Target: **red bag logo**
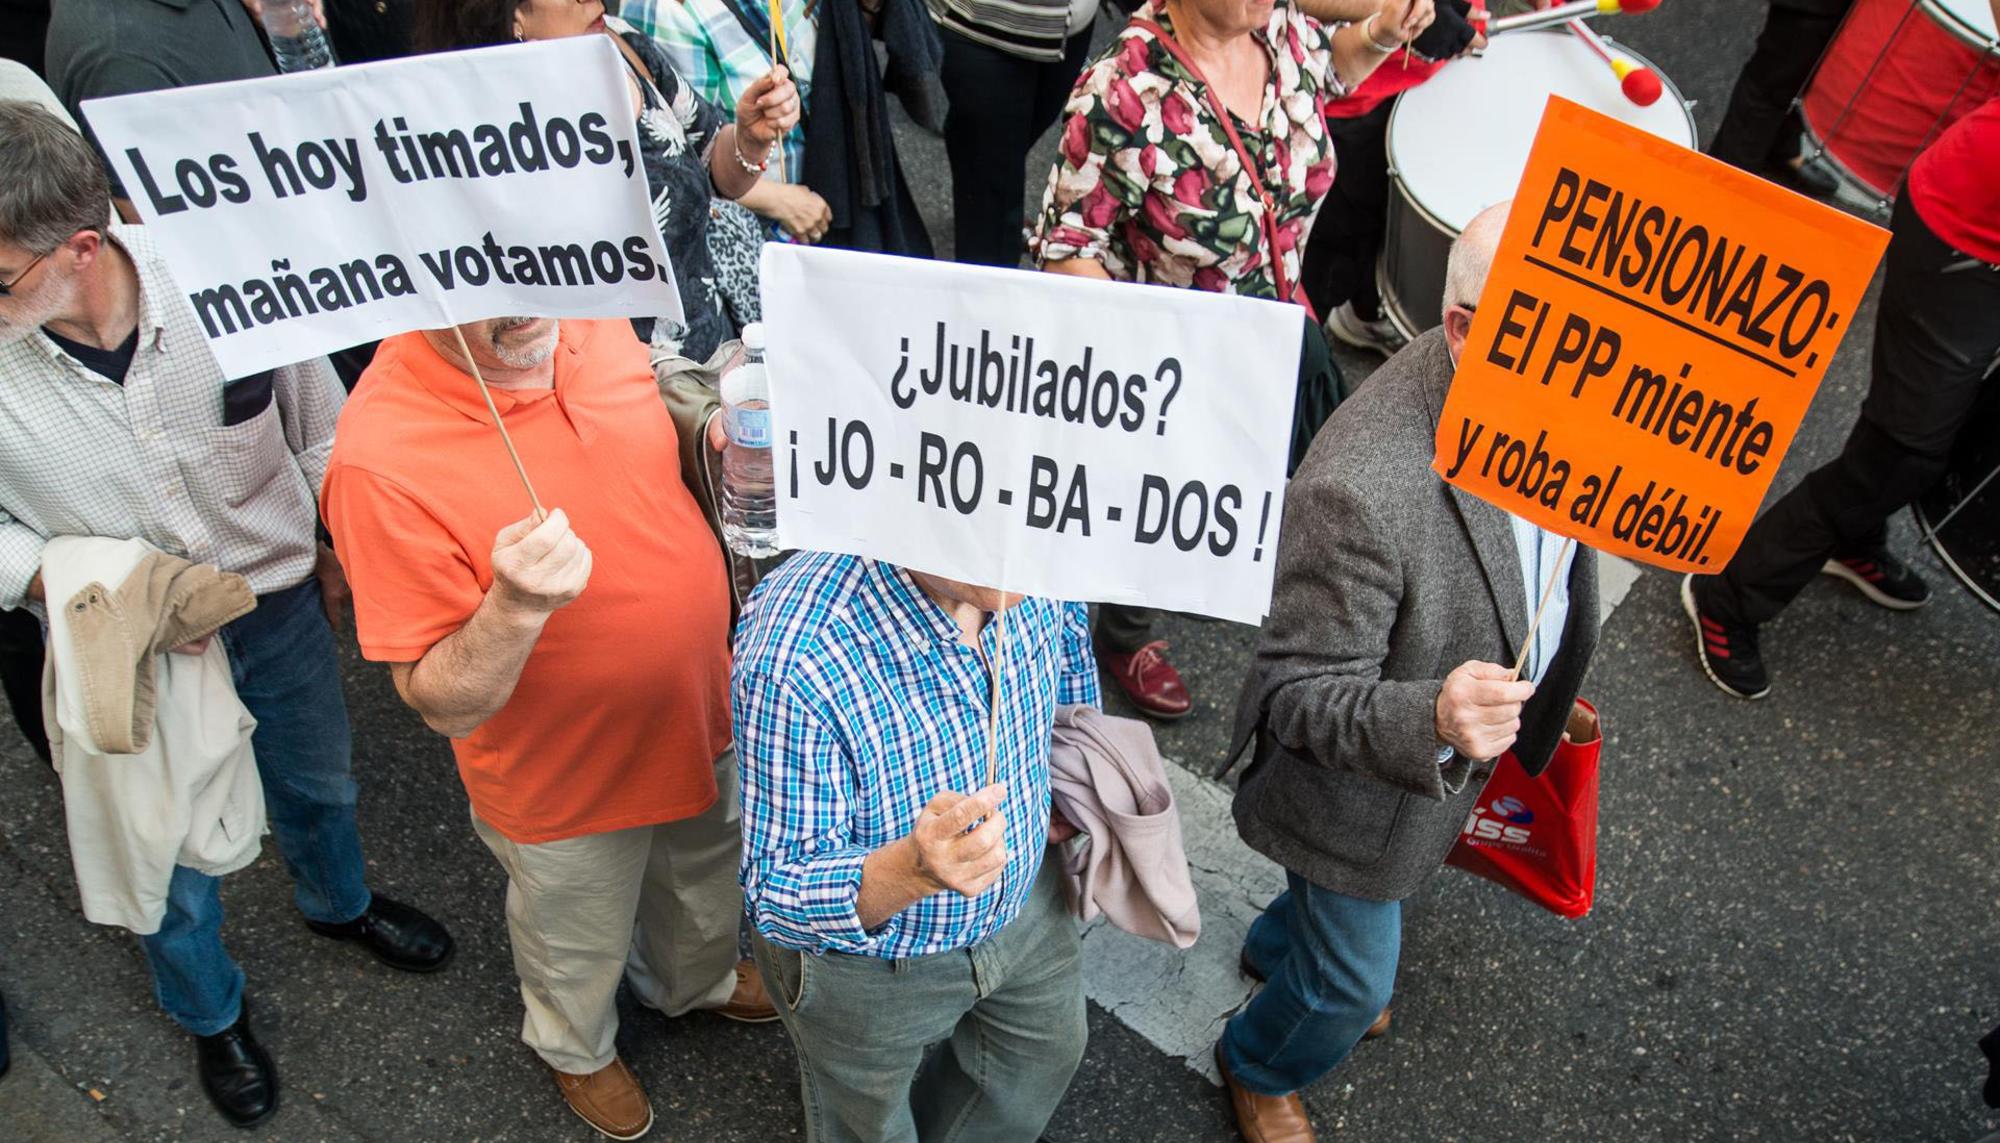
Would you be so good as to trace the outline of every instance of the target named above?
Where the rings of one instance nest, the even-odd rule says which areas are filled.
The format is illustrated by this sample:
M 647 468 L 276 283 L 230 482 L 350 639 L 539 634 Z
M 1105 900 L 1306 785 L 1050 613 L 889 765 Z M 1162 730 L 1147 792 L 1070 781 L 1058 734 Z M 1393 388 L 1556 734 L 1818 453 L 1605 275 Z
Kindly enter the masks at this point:
M 1519 797 L 1503 795 L 1493 799 L 1490 804 L 1475 805 L 1463 830 L 1465 844 L 1475 846 L 1486 842 L 1510 846 L 1526 846 L 1532 835 L 1528 827 L 1535 819 L 1535 814 Z

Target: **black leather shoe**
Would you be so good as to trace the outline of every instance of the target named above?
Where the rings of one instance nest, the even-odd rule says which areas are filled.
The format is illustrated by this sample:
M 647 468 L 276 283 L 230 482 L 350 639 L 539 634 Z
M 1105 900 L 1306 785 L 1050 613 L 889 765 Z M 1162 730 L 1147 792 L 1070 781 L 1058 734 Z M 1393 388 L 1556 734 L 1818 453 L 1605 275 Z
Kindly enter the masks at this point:
M 1816 162 L 1808 161 L 1796 166 L 1779 158 L 1769 163 L 1763 173 L 1769 180 L 1808 196 L 1821 199 L 1831 198 L 1840 187 L 1835 175 Z
M 195 1037 L 198 1073 L 204 1092 L 223 1118 L 235 1127 L 248 1128 L 261 1124 L 277 1111 L 279 1100 L 279 1082 L 272 1059 L 252 1035 L 246 1004 L 236 1024 L 216 1035 Z
M 455 945 L 449 933 L 441 924 L 413 907 L 376 895 L 368 909 L 361 916 L 343 924 L 329 924 L 308 920 L 307 924 L 314 932 L 326 937 L 362 944 L 382 963 L 399 970 L 416 973 L 431 973 L 443 969 L 453 957 Z

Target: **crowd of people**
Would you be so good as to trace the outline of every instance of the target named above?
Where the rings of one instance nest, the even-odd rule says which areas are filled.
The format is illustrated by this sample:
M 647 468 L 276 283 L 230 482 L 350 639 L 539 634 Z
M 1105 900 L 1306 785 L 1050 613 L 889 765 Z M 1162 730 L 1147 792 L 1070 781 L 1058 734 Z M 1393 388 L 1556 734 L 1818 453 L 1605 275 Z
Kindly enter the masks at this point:
M 1240 966 L 1263 987 L 1226 1024 L 1214 1050 L 1239 1129 L 1253 1143 L 1314 1139 L 1301 1093 L 1390 1023 L 1404 902 L 1442 863 L 1503 754 L 1538 773 L 1562 741 L 1598 642 L 1596 555 L 1438 479 L 1431 441 L 1509 212 L 1503 200 L 1474 217 L 1450 248 L 1441 325 L 1406 340 L 1384 316 L 1373 270 L 1385 240 L 1387 108 L 1394 96 L 1486 43 L 1479 12 L 1463 0 L 1147 0 L 1128 13 L 1096 0 L 626 0 L 428 0 L 377 5 L 369 41 L 391 55 L 600 34 L 619 47 L 653 210 L 681 288 L 682 318 L 591 320 L 518 315 L 411 333 L 242 378 L 224 377 L 183 294 L 78 112 L 90 98 L 276 74 L 254 0 L 64 0 L 0 62 L 0 673 L 27 743 L 63 764 L 66 799 L 96 752 L 53 723 L 58 660 L 106 661 L 91 637 L 72 537 L 144 541 L 161 590 L 120 594 L 120 615 L 151 641 L 119 661 L 125 717 L 205 662 L 240 700 L 262 804 L 308 929 L 410 973 L 445 970 L 455 951 L 445 926 L 366 876 L 338 655 L 350 606 L 360 653 L 453 751 L 477 835 L 502 869 L 522 1034 L 569 1108 L 606 1138 L 637 1139 L 654 1125 L 653 1103 L 616 1048 L 620 983 L 651 1009 L 781 1024 L 796 1050 L 810 1140 L 1035 1140 L 1087 1052 L 1079 934 L 1055 853 L 1090 844 L 1052 797 L 1051 737 L 1069 709 L 1102 707 L 1101 676 L 1152 719 L 1187 715 L 1192 699 L 1145 609 L 1022 597 L 863 557 L 807 552 L 746 569 L 724 551 L 706 469 L 724 445 L 712 383 L 758 315 L 757 249 L 769 241 L 931 256 L 889 129 L 888 93 L 946 138 L 959 260 L 1295 303 L 1308 311 L 1298 386 L 1320 394 L 1286 495 L 1273 598 L 1235 708 L 1236 827 L 1288 880 L 1248 932 Z M 1886 608 L 1921 607 L 1930 590 L 1887 546 L 1885 520 L 1936 478 L 2000 352 L 2000 97 L 1973 110 L 1924 150 L 1896 203 L 1867 401 L 1843 451 L 1769 508 L 1726 571 L 1682 582 L 1702 669 L 1731 695 L 1768 693 L 1757 632 L 1817 574 L 1834 574 Z M 191 1037 L 199 1084 L 227 1123 L 253 1127 L 277 1111 L 280 1072 L 252 1029 L 250 984 L 225 947 L 219 865 L 168 859 L 81 888 L 130 908 L 162 1010 Z M 1784 114 L 1809 69 L 1795 26 L 1831 31 L 1840 4 L 1776 0 L 1714 146 L 1739 165 L 1812 194 L 1834 190 Z M 157 845 L 95 819 L 86 837 L 71 814 L 71 846 L 115 853 Z M 1359 388 L 1338 379 L 1328 337 L 1388 358 Z M 490 418 L 501 418 L 547 509 L 527 512 Z M 254 595 L 189 629 L 185 603 Z M 1059 152 L 1043 183 L 1027 154 L 1051 127 Z M 161 814 L 194 796 L 162 770 Z

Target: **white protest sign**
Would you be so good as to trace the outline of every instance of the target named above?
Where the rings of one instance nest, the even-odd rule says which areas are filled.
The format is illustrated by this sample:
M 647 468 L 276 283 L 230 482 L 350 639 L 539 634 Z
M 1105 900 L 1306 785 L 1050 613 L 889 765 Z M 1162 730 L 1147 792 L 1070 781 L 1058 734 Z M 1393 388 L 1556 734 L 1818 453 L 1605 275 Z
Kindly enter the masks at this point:
M 762 266 L 780 545 L 865 555 L 953 579 L 1053 598 L 1147 605 L 1254 623 L 1269 609 L 1304 310 L 1232 296 L 767 243 Z
M 82 110 L 203 324 L 224 374 L 235 377 L 394 333 L 507 316 L 680 316 L 678 295 L 649 202 L 622 60 L 606 36 L 584 36 L 88 101 Z

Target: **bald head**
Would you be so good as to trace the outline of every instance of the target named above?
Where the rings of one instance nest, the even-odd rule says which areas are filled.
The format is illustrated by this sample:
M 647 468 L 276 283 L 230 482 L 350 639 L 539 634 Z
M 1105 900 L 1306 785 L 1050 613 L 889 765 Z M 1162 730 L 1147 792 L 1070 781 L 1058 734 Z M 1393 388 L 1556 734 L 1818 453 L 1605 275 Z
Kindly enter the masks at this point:
M 1470 328 L 1473 311 L 1483 290 L 1507 220 L 1511 199 L 1485 208 L 1470 221 L 1454 242 L 1448 256 L 1444 300 L 1444 323 L 1447 342 L 1452 358 L 1456 362 Z

